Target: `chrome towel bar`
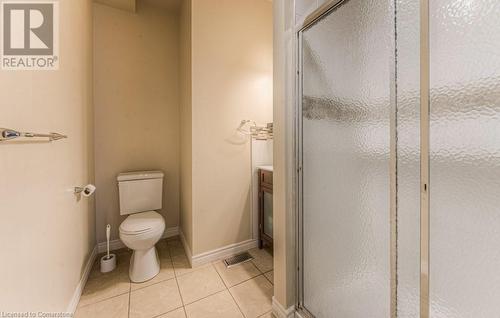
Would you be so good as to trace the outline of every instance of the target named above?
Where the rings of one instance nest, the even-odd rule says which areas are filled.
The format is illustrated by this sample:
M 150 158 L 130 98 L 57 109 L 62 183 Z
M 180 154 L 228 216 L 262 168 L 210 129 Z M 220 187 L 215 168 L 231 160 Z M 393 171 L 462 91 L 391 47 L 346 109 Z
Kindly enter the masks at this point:
M 58 139 L 68 138 L 66 137 L 68 136 L 57 133 L 51 133 L 45 134 L 26 132 L 21 132 L 10 129 L 4 128 L 0 128 L 0 142 L 14 139 L 22 137 L 31 138 L 48 138 L 50 142 L 51 141 L 60 140 Z

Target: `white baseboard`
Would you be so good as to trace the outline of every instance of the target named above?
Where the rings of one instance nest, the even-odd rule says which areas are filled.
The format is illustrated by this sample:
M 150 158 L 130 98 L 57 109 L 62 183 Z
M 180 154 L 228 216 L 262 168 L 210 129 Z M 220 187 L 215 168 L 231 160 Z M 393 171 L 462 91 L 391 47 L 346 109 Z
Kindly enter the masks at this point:
M 302 315 L 297 311 L 295 313 L 295 317 L 298 318 L 307 318 Z
M 254 239 L 250 239 L 245 241 L 229 245 L 210 251 L 195 255 L 193 255 L 191 261 L 192 267 L 195 267 L 232 256 L 249 250 L 258 246 L 258 241 Z
M 106 251 L 106 242 L 101 242 L 96 245 L 92 251 L 88 259 L 86 264 L 81 278 L 75 290 L 71 300 L 67 308 L 67 312 L 71 313 L 75 312 L 81 296 L 83 289 L 84 288 L 88 278 L 93 265 L 98 254 Z M 173 237 L 174 236 L 179 235 L 179 227 L 172 227 L 166 229 L 162 237 L 163 238 Z M 116 250 L 125 247 L 125 245 L 119 239 L 117 240 L 110 241 L 110 250 Z
M 182 230 L 183 229 L 179 229 L 179 235 L 185 251 L 189 263 L 191 267 L 193 267 L 192 260 L 192 253 L 188 243 Z
M 274 296 L 273 296 L 272 300 L 272 304 L 273 314 L 278 318 L 291 318 L 295 317 L 295 306 L 292 306 L 287 309 L 286 309 L 278 302 Z
M 83 272 L 79 282 L 75 290 L 71 300 L 68 306 L 66 312 L 74 314 L 78 305 L 81 295 L 86 283 L 93 265 L 98 253 L 97 249 L 98 251 L 97 244 L 93 249 L 87 261 Z
M 175 227 L 167 228 L 164 232 L 162 239 L 179 235 L 179 227 L 177 226 Z M 110 241 L 110 250 L 116 250 L 126 247 L 120 239 L 118 239 Z M 98 243 L 98 253 L 101 253 L 106 252 L 106 242 L 102 242 Z
M 180 228 L 179 231 L 179 235 L 182 243 L 189 262 L 192 267 L 196 267 L 215 261 L 229 257 L 249 250 L 258 246 L 258 241 L 253 239 L 248 240 L 238 243 L 233 244 L 220 248 L 210 251 L 195 255 L 193 255 L 190 247 L 188 244 L 184 234 Z
M 163 238 L 167 238 L 177 236 L 179 235 L 179 226 L 174 226 L 176 227 L 171 227 L 166 229 L 162 237 Z
M 111 240 L 110 243 L 110 249 L 111 251 L 120 249 L 125 247 L 125 246 L 120 239 L 115 239 L 117 240 Z M 107 246 L 106 247 L 106 242 L 101 242 L 97 244 L 98 249 L 98 253 L 102 253 L 106 252 Z

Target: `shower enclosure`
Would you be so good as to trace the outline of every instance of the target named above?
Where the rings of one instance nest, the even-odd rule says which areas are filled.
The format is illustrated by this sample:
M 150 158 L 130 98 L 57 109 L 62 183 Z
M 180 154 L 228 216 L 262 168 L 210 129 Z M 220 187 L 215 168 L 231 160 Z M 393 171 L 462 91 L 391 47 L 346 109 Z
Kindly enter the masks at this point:
M 301 316 L 324 318 L 386 318 L 390 317 L 487 318 L 500 317 L 500 0 L 345 0 L 331 2 L 310 16 L 298 32 L 297 124 L 298 206 L 298 308 Z

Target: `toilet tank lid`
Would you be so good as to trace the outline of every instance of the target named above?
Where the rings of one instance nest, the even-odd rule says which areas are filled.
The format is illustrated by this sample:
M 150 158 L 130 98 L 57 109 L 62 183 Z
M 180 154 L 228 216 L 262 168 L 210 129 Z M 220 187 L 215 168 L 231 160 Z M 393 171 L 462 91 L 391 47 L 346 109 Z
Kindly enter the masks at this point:
M 120 173 L 117 178 L 118 183 L 119 182 L 124 181 L 141 180 L 154 179 L 159 179 L 164 177 L 164 173 L 161 171 L 137 171 L 133 172 L 130 172 Z

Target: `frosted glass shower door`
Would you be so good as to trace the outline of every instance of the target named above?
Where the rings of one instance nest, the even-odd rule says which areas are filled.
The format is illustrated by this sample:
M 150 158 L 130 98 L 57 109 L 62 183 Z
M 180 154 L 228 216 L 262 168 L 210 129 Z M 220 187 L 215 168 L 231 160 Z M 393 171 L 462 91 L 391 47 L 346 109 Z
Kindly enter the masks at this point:
M 301 107 L 302 211 L 302 243 L 303 307 L 317 318 L 357 318 L 361 317 L 386 318 L 390 316 L 390 224 L 389 220 L 390 86 L 389 62 L 392 56 L 390 48 L 391 20 L 386 1 L 366 1 L 352 0 L 345 1 L 317 22 L 301 32 L 301 67 L 302 103 Z
M 430 301 L 432 318 L 483 318 L 500 317 L 500 1 L 496 0 L 435 0 L 431 2 L 430 29 L 430 237 Z

